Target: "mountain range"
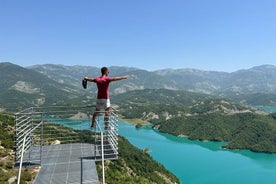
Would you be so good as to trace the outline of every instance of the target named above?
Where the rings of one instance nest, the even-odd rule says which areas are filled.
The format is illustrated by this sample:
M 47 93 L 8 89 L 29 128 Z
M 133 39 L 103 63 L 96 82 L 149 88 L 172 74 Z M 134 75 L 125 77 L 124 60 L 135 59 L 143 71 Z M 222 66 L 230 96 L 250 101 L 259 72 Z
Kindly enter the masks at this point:
M 272 65 L 261 65 L 245 70 L 240 70 L 231 73 L 212 71 L 206 71 L 194 69 L 168 69 L 153 71 L 142 70 L 137 68 L 123 67 L 110 67 L 111 76 L 124 75 L 129 75 L 130 79 L 119 85 L 117 85 L 113 88 L 114 92 L 119 93 L 130 90 L 151 88 L 152 89 L 164 88 L 167 89 L 184 90 L 218 95 L 227 94 L 238 94 L 271 93 L 276 94 L 276 67 Z M 52 65 L 36 65 L 29 68 L 46 75 L 51 78 L 59 82 L 65 83 L 69 83 L 75 86 L 79 86 L 79 80 L 86 76 L 96 76 L 100 75 L 100 69 L 95 67 L 85 66 L 74 66 Z
M 112 96 L 130 91 L 149 89 L 158 89 L 181 90 L 227 98 L 234 101 L 252 105 L 276 105 L 276 67 L 272 65 L 261 65 L 245 70 L 240 70 L 232 73 L 212 71 L 206 71 L 194 69 L 168 69 L 153 71 L 149 71 L 131 67 L 119 67 L 115 66 L 109 67 L 110 72 L 110 76 L 114 76 L 129 75 L 129 79 L 113 83 L 110 87 L 110 91 Z M 31 106 L 66 104 L 75 103 L 73 104 L 89 103 L 93 103 L 97 90 L 95 84 L 89 82 L 88 87 L 85 91 L 81 85 L 81 80 L 86 76 L 94 77 L 100 75 L 100 68 L 89 66 L 69 66 L 49 64 L 41 65 L 35 65 L 27 68 L 3 61 L 0 65 L 0 84 L 1 88 L 0 95 L 0 108 L 9 110 L 20 109 Z

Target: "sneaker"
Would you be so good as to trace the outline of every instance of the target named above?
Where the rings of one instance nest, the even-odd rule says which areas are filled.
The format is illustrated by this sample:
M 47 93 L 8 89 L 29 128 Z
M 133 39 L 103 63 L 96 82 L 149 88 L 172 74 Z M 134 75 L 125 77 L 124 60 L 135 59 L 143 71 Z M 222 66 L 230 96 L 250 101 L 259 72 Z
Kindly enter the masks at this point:
M 104 129 L 107 130 L 114 130 L 114 127 L 107 126 L 106 125 Z

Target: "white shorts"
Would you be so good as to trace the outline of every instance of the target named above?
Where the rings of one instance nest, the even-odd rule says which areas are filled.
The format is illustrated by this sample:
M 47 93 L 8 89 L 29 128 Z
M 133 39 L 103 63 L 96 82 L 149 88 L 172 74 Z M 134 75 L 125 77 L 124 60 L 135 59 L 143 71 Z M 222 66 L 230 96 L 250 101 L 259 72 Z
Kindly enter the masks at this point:
M 105 109 L 110 107 L 111 106 L 110 103 L 110 99 L 97 99 L 96 105 L 96 109 L 99 110 L 105 110 Z

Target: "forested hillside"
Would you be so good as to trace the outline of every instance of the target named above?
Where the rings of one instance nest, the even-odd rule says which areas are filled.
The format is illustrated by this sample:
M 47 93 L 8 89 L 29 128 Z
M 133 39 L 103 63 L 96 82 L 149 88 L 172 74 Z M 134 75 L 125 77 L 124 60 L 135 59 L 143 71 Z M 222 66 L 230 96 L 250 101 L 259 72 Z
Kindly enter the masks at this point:
M 0 93 L 0 107 L 8 111 L 15 112 L 24 108 L 27 108 L 31 106 L 42 106 L 73 103 L 78 103 L 80 95 L 77 90 L 66 84 L 61 85 L 61 84 L 49 78 L 45 75 L 39 73 L 33 70 L 24 68 L 10 63 L 0 63 L 0 84 L 1 88 Z
M 228 143 L 224 148 L 235 149 L 247 149 L 258 152 L 276 153 L 276 122 L 274 114 L 268 114 L 246 106 L 228 101 L 224 99 L 215 98 L 211 96 L 200 96 L 199 94 L 195 93 L 164 90 L 147 90 L 143 91 L 135 91 L 123 95 L 124 101 L 121 102 L 122 95 L 115 96 L 121 111 L 124 118 L 130 119 L 135 118 L 141 119 L 152 123 L 153 127 L 158 130 L 163 132 L 172 134 L 176 136 L 187 136 L 191 139 L 207 140 L 214 141 L 227 141 Z M 182 95 L 186 97 L 182 99 Z M 179 98 L 171 98 L 175 97 Z
M 256 110 L 242 105 L 237 103 L 230 102 L 226 100 L 221 98 L 217 98 L 213 96 L 197 93 L 185 91 L 165 90 L 166 89 L 158 90 L 153 90 L 149 89 L 147 90 L 142 90 L 132 91 L 126 94 L 116 95 L 112 100 L 112 102 L 120 106 L 120 113 L 127 118 L 138 118 L 149 121 L 154 124 L 176 117 L 197 115 L 205 113 L 211 113 L 215 112 L 226 113 L 237 113 L 250 111 L 251 112 L 255 112 Z
M 253 113 L 239 113 L 227 115 L 216 113 L 211 114 L 205 114 L 196 116 L 176 118 L 173 118 L 155 125 L 158 129 L 160 131 L 172 134 L 178 136 L 187 136 L 191 139 L 207 140 L 214 141 L 224 141 L 229 143 L 224 148 L 235 149 L 246 149 L 257 152 L 276 153 L 276 120 L 271 116 L 258 115 Z
M 13 150 L 14 142 L 14 119 L 13 115 L 0 113 L 0 165 L 0 183 L 3 184 L 8 183 L 8 180 L 13 181 L 14 184 L 16 182 L 16 178 L 18 173 L 16 169 L 13 169 L 14 165 L 14 155 Z M 28 182 L 32 181 L 36 173 L 33 173 L 35 169 L 23 169 L 22 173 L 21 182 L 21 183 Z

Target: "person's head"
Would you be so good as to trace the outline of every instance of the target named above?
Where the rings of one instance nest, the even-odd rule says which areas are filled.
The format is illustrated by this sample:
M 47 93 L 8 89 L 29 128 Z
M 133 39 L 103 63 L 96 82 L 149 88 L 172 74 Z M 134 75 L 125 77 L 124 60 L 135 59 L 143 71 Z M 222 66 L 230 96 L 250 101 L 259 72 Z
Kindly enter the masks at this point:
M 109 72 L 107 67 L 102 67 L 101 70 L 102 75 L 108 75 Z

